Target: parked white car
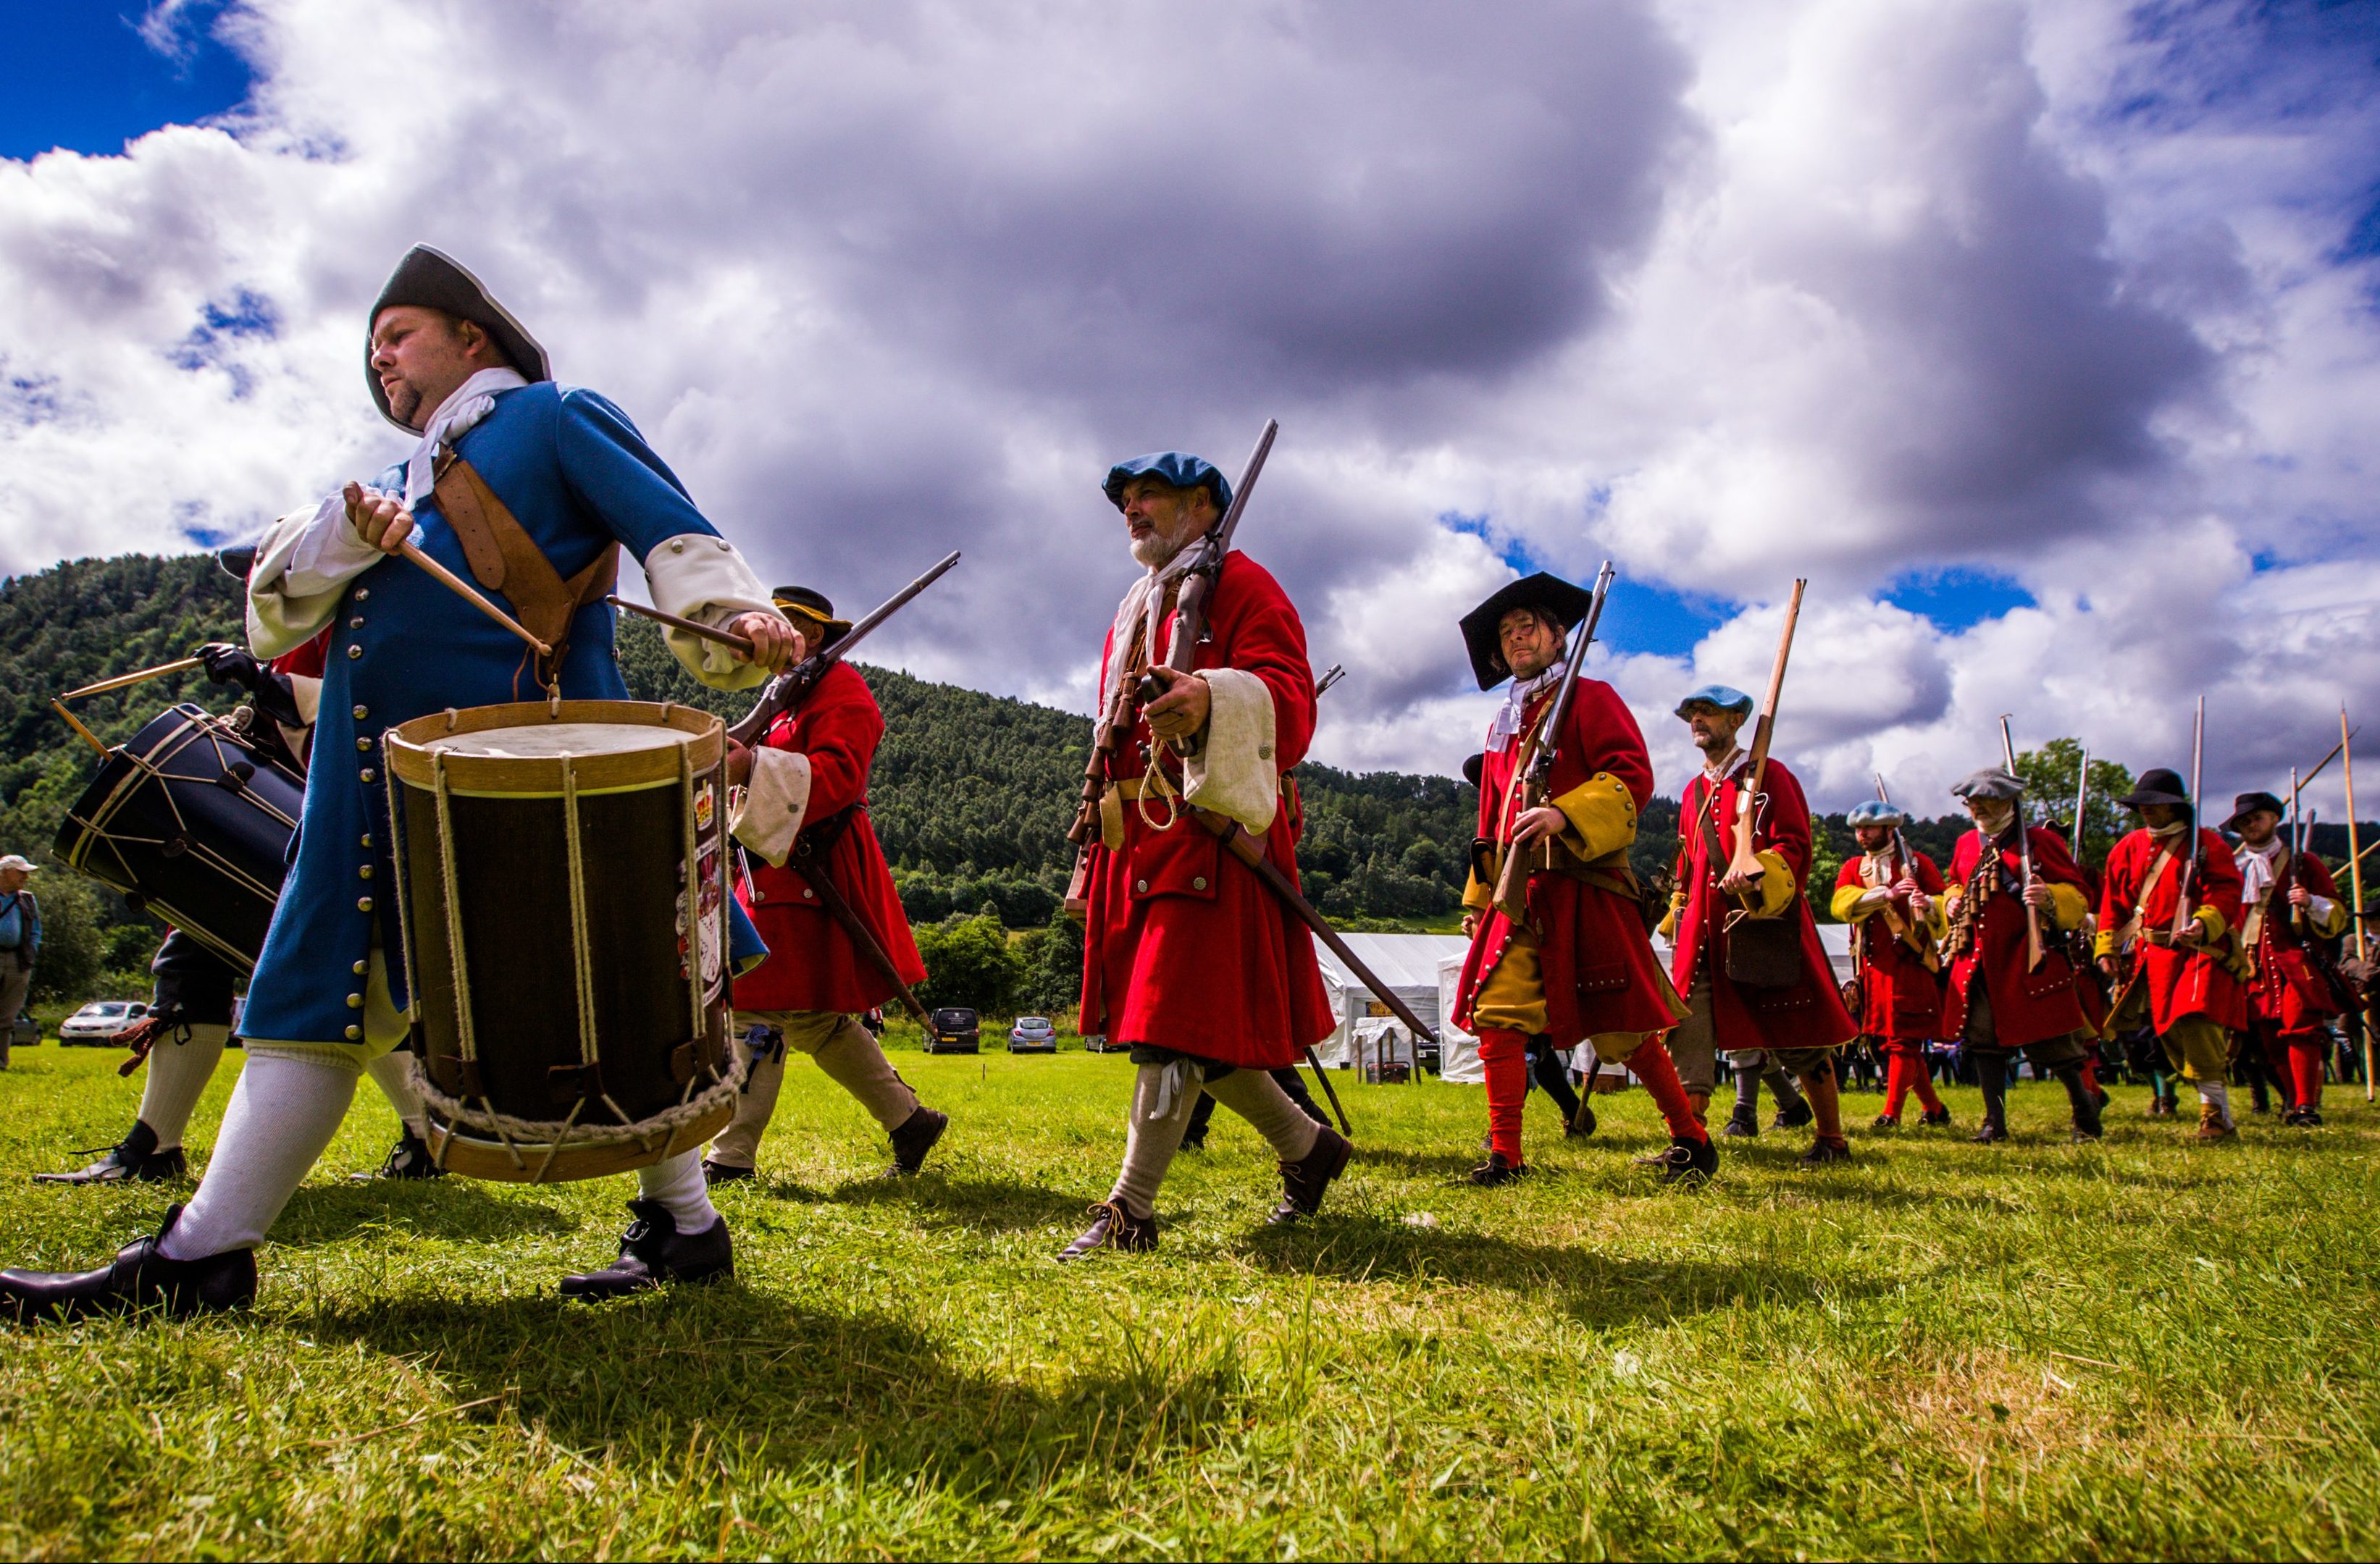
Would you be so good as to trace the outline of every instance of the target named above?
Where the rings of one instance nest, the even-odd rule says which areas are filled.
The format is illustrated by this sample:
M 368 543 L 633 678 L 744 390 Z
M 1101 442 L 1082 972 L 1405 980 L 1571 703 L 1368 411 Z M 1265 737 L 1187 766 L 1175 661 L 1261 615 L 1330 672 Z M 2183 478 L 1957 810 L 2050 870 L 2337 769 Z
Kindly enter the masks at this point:
M 1010 1034 L 1008 1048 L 1011 1053 L 1056 1053 L 1057 1048 L 1055 1029 L 1047 1018 L 1028 1015 L 1018 1018 Z
M 112 1000 L 91 1000 L 60 1024 L 58 1040 L 62 1046 L 107 1044 L 150 1012 L 146 1002 Z

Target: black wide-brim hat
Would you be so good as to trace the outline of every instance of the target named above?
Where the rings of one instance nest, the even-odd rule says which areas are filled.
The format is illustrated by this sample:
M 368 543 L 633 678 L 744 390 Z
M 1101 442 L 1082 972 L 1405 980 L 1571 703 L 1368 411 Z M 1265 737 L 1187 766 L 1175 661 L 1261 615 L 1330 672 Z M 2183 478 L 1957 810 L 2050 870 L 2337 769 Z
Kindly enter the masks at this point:
M 1485 753 L 1475 753 L 1464 759 L 1461 767 L 1462 775 L 1468 783 L 1475 789 L 1481 785 L 1484 770 Z
M 2287 812 L 2284 803 L 2272 793 L 2258 791 L 2236 795 L 2234 812 L 2223 823 L 2221 829 L 2237 832 L 2240 828 L 2240 822 L 2247 816 L 2257 811 L 2267 811 L 2278 816 L 2285 816 Z
M 245 582 L 252 573 L 259 551 L 257 545 L 251 543 L 230 546 L 218 551 L 215 556 L 220 568 L 236 578 Z
M 1514 608 L 1535 608 L 1553 615 L 1567 632 L 1583 621 L 1593 600 L 1590 593 L 1549 573 L 1540 572 L 1506 585 L 1460 621 L 1461 629 L 1480 689 L 1488 691 L 1512 675 L 1500 653 L 1499 629 L 1502 617 Z
M 368 314 L 366 365 L 368 385 L 376 406 L 392 424 L 409 430 L 394 417 L 379 378 L 370 367 L 370 334 L 382 311 L 406 306 L 432 309 L 472 322 L 486 330 L 510 365 L 531 383 L 552 380 L 546 351 L 468 269 L 432 247 L 418 244 L 400 261 Z
M 2190 806 L 2191 800 L 2178 773 L 2168 769 L 2157 768 L 2145 771 L 2138 778 L 2134 790 L 2116 800 L 2121 805 L 2136 808 L 2148 805 Z
M 814 649 L 823 649 L 838 641 L 851 630 L 851 622 L 835 617 L 831 600 L 822 593 L 802 586 L 782 586 L 772 588 L 771 600 L 777 608 L 798 612 L 820 623 L 824 627 Z

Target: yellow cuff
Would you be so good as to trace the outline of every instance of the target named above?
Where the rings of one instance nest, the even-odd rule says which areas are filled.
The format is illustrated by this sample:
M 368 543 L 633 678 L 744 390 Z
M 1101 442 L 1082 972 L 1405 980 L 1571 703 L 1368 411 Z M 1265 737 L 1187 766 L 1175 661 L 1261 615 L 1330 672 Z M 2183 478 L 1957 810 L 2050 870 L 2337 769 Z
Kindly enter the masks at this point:
M 2069 884 L 2058 883 L 2050 885 L 2052 903 L 2049 913 L 2054 925 L 2060 930 L 2070 930 L 2081 927 L 2090 912 L 2087 901 L 2081 890 Z
M 1881 903 L 1864 906 L 1861 904 L 1867 893 L 1868 888 L 1861 885 L 1838 887 L 1830 903 L 1831 915 L 1838 921 L 1851 923 L 1863 922 L 1881 909 Z
M 2192 916 L 2204 926 L 2204 931 L 2203 939 L 2205 943 L 2211 944 L 2224 936 L 2228 927 L 2219 911 L 2212 905 L 2199 907 Z
M 1486 911 L 1493 903 L 1493 888 L 1481 882 L 1475 873 L 1468 876 L 1462 903 L 1466 910 L 1476 912 Z
M 2118 930 L 2112 927 L 2103 927 L 2094 936 L 2093 946 L 2095 956 L 2102 959 L 2118 954 L 2117 945 Z
M 1766 850 L 1755 855 L 1765 870 L 1761 889 L 1762 904 L 1755 915 L 1766 917 L 1775 915 L 1790 904 L 1799 889 L 1791 867 L 1776 850 Z
M 1674 940 L 1677 935 L 1678 926 L 1688 899 L 1682 891 L 1673 891 L 1670 901 L 1669 911 L 1656 929 L 1665 940 Z
M 1564 837 L 1574 853 L 1590 861 L 1626 849 L 1636 835 L 1637 813 L 1633 799 L 1624 783 L 1608 772 L 1599 772 L 1584 784 L 1551 801 L 1570 823 Z

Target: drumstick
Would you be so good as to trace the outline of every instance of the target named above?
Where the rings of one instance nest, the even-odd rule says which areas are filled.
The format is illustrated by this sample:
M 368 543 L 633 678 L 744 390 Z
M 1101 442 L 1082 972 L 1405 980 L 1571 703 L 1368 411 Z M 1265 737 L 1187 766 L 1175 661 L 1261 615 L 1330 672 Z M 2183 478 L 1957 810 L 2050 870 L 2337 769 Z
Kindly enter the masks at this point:
M 197 668 L 203 664 L 203 659 L 193 656 L 104 680 L 67 692 L 55 698 L 62 701 L 80 698 Z
M 749 657 L 755 654 L 754 643 L 747 637 L 716 628 L 654 608 L 630 601 L 614 595 L 604 600 L 615 608 L 630 612 L 729 648 Z
M 57 699 L 53 699 L 50 704 L 76 733 L 103 757 L 110 753 L 107 746 L 99 739 Z
M 411 539 L 407 537 L 399 546 L 399 552 L 494 621 L 535 649 L 542 656 L 552 656 L 552 648 L 509 616 L 464 581 L 423 552 Z

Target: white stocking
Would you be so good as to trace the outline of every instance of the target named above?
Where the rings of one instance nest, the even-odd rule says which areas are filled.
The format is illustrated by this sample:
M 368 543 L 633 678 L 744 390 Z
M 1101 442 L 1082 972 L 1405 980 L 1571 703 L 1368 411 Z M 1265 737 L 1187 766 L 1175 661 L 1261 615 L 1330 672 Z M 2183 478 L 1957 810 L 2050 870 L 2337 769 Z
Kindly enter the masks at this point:
M 670 1213 L 680 1234 L 692 1235 L 708 1231 L 720 1218 L 710 1198 L 701 1165 L 701 1152 L 698 1147 L 671 1157 L 638 1170 L 640 1197 L 662 1205 Z
M 350 1104 L 358 1077 L 353 1068 L 284 1056 L 251 1055 L 236 1087 L 201 1183 L 162 1247 L 168 1259 L 196 1259 L 259 1244 L 336 1133 Z
M 227 1025 L 188 1025 L 188 1041 L 178 1041 L 176 1032 L 169 1032 L 150 1052 L 139 1118 L 156 1134 L 159 1152 L 181 1146 L 188 1118 L 223 1057 L 229 1033 Z
M 414 1057 L 406 1049 L 397 1049 L 371 1061 L 365 1068 L 408 1131 L 416 1139 L 428 1140 L 428 1130 L 424 1103 L 413 1079 Z

